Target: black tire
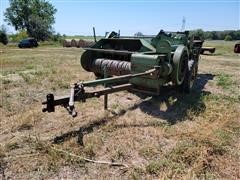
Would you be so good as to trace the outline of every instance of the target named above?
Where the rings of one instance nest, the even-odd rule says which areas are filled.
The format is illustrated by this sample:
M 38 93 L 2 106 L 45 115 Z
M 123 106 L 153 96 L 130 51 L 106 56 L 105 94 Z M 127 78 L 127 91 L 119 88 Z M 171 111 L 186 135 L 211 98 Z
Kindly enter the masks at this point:
M 173 72 L 172 70 L 171 77 L 172 81 L 175 85 L 179 86 L 183 83 L 186 73 L 188 69 L 187 67 L 188 65 L 188 58 L 189 60 L 188 49 L 184 46 L 178 46 L 178 47 L 175 52 L 173 58 Z
M 182 85 L 181 84 L 180 88 L 183 93 L 190 93 L 194 85 L 194 83 L 196 79 L 198 71 L 198 64 L 197 62 L 193 60 L 189 60 L 188 63 L 188 69 L 186 73 L 185 78 Z

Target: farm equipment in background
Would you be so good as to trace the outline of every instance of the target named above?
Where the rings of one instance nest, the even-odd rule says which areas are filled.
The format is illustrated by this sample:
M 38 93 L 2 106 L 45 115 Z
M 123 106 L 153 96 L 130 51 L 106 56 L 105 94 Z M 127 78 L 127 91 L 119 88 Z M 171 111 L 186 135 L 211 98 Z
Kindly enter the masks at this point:
M 238 43 L 236 43 L 234 47 L 234 53 L 240 53 L 240 42 Z
M 214 53 L 216 48 L 214 47 L 202 47 L 201 50 L 200 54 L 205 54 L 203 53 L 207 51 L 212 54 Z
M 43 112 L 55 112 L 55 107 L 60 105 L 66 108 L 70 114 L 74 117 L 77 115 L 74 105 L 75 101 L 85 102 L 89 98 L 104 96 L 104 108 L 107 109 L 108 94 L 125 90 L 135 91 L 159 96 L 161 87 L 168 84 L 174 85 L 184 92 L 189 93 L 192 87 L 197 74 L 199 57 L 203 41 L 189 38 L 189 31 L 181 32 L 167 33 L 162 30 L 155 36 L 131 37 L 111 36 L 101 39 L 93 46 L 85 49 L 85 51 L 82 55 L 80 61 L 81 65 L 86 71 L 94 73 L 97 79 L 92 81 L 80 82 L 73 84 L 70 91 L 70 96 L 59 98 L 55 98 L 53 94 L 48 94 L 46 101 L 42 102 L 45 107 L 43 108 Z M 98 85 L 105 85 L 101 90 L 88 90 L 87 87 L 94 87 Z

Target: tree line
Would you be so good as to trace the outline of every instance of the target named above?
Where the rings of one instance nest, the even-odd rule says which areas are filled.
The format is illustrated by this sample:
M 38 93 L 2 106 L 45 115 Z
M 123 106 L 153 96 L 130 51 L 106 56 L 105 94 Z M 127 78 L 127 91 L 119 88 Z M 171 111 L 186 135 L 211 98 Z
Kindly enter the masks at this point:
M 18 33 L 8 36 L 6 29 L 3 25 L 0 29 L 0 40 L 3 44 L 7 44 L 9 40 L 15 42 L 27 37 L 32 37 L 39 41 L 39 40 L 43 41 L 48 40 L 59 41 L 65 37 L 58 33 L 56 34 L 53 29 L 53 24 L 55 23 L 55 19 L 54 15 L 56 14 L 57 10 L 48 0 L 9 0 L 9 6 L 4 13 L 5 21 L 9 25 L 13 26 Z M 197 36 L 204 40 L 224 40 L 228 41 L 235 40 L 240 40 L 240 30 L 213 31 L 203 31 L 201 28 L 196 30 L 190 31 L 190 35 Z M 137 32 L 134 36 L 143 36 L 142 32 Z
M 240 30 L 235 30 L 215 31 L 204 31 L 200 29 L 196 30 L 190 31 L 190 36 L 197 36 L 199 37 L 203 40 L 222 40 L 229 41 L 236 40 L 240 40 Z M 1 42 L 6 45 L 9 42 L 7 41 L 13 42 L 17 42 L 28 37 L 32 37 L 36 38 L 33 36 L 28 36 L 30 35 L 26 32 L 28 31 L 22 30 L 20 31 L 15 34 L 7 35 L 6 29 L 3 27 L 1 27 L 0 30 L 0 42 Z M 52 34 L 48 34 L 48 38 L 47 38 L 43 40 L 52 41 L 58 42 L 57 41 L 61 42 L 65 37 L 66 39 L 66 35 L 62 35 L 58 33 L 50 33 Z M 140 32 L 136 33 L 133 35 L 136 36 L 140 37 L 141 36 L 145 36 Z
M 201 39 L 206 40 L 224 40 L 228 41 L 235 40 L 240 40 L 240 30 L 233 30 L 217 31 L 203 31 L 202 29 L 198 29 L 196 30 L 190 31 L 190 35 L 199 36 Z

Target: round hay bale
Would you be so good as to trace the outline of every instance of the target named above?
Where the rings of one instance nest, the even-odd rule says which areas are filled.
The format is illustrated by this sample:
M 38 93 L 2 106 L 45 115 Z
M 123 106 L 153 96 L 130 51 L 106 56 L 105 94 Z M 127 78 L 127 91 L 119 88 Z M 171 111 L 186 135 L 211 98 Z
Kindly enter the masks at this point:
M 78 41 L 78 47 L 82 47 L 80 48 L 85 47 L 85 41 L 81 39 Z
M 71 47 L 71 40 L 69 39 L 64 39 L 63 43 L 63 47 Z
M 78 40 L 74 39 L 72 39 L 71 42 L 71 47 L 77 47 L 78 45 Z
M 94 45 L 96 43 L 93 41 L 85 41 L 85 47 L 90 47 Z

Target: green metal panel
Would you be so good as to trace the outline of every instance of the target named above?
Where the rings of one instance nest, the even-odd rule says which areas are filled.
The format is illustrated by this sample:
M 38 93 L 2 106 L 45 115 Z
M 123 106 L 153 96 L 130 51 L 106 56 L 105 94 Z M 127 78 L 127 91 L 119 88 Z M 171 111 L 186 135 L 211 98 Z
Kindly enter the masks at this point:
M 146 88 L 155 89 L 157 90 L 158 88 L 166 83 L 166 79 L 152 79 L 144 78 L 138 77 L 140 78 L 134 78 L 130 80 L 131 83 L 138 86 Z
M 165 33 L 164 31 L 160 31 L 158 35 L 154 38 L 153 38 L 151 43 L 154 47 L 158 47 L 157 46 L 160 40 L 165 40 L 169 42 L 171 46 L 171 50 L 174 51 L 175 51 L 178 45 L 182 45 L 186 46 L 188 43 L 188 33 L 180 33 L 182 32 L 174 33 Z
M 154 68 L 154 66 L 162 66 L 160 65 L 164 63 L 164 60 L 165 56 L 161 55 L 154 55 L 136 54 L 132 54 L 131 61 L 131 73 L 138 73 L 143 72 L 150 69 Z M 133 84 L 139 86 L 148 88 L 157 89 L 166 82 L 165 81 L 164 79 L 156 78 L 158 79 L 153 79 L 149 76 L 145 76 L 143 77 L 139 77 L 133 78 L 129 81 Z
M 156 52 L 156 49 L 149 43 L 145 40 L 144 39 L 140 39 L 140 43 L 141 42 L 143 46 L 141 47 L 140 52 L 145 52 L 151 50 L 149 51 Z

